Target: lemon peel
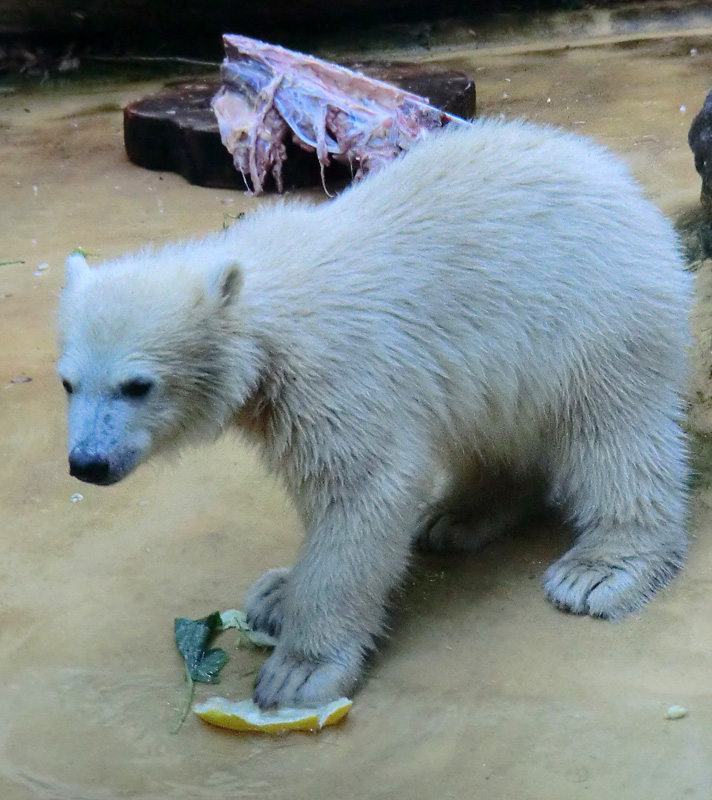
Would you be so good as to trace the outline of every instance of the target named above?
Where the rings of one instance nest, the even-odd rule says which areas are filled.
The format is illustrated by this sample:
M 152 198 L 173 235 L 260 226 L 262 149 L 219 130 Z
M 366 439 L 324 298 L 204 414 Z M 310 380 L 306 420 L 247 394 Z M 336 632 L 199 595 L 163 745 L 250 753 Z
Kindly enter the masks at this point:
M 353 703 L 349 698 L 341 698 L 316 708 L 280 708 L 270 712 L 263 711 L 250 700 L 235 702 L 219 697 L 212 697 L 202 703 L 195 704 L 193 711 L 203 720 L 216 726 L 237 731 L 253 731 L 276 734 L 291 730 L 314 731 L 339 722 L 347 715 Z

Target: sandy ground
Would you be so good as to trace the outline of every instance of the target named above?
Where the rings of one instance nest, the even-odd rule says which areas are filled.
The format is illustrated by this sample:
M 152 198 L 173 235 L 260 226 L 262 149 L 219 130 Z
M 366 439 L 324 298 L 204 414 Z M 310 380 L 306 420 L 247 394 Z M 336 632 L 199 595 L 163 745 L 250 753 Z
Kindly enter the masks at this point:
M 81 485 L 66 474 L 63 392 L 55 376 L 54 315 L 66 254 L 78 245 L 103 258 L 140 245 L 219 229 L 225 214 L 253 207 L 258 201 L 229 192 L 192 187 L 175 175 L 146 172 L 128 163 L 123 152 L 120 107 L 156 87 L 145 83 L 125 86 L 87 84 L 68 91 L 50 89 L 3 97 L 0 115 L 0 260 L 23 259 L 24 263 L 0 267 L 0 491 L 4 520 L 0 564 L 0 792 L 2 799 L 63 798 L 67 800 L 355 797 L 532 799 L 597 798 L 674 800 L 712 797 L 712 539 L 712 492 L 704 479 L 695 497 L 694 538 L 688 568 L 641 616 L 616 624 L 564 615 L 547 604 L 539 584 L 543 570 L 566 546 L 566 532 L 543 527 L 514 533 L 470 558 L 428 557 L 416 562 L 393 617 L 393 637 L 376 660 L 350 716 L 338 729 L 277 738 L 221 733 L 191 716 L 178 735 L 171 734 L 183 696 L 183 671 L 172 639 L 172 619 L 238 606 L 249 584 L 267 568 L 291 562 L 302 532 L 279 487 L 263 472 L 254 454 L 235 439 L 188 453 L 176 464 L 147 467 L 111 490 Z M 699 183 L 685 139 L 690 122 L 708 90 L 712 58 L 710 39 L 695 37 L 534 52 L 460 52 L 448 62 L 476 70 L 480 111 L 556 123 L 595 137 L 623 155 L 660 206 L 671 215 L 696 203 Z M 221 643 L 232 655 L 218 691 L 236 700 L 247 696 L 262 654 L 236 648 L 234 636 L 224 633 Z M 684 720 L 666 721 L 663 713 L 674 702 L 690 709 Z M 209 687 L 197 687 L 199 700 L 215 692 Z

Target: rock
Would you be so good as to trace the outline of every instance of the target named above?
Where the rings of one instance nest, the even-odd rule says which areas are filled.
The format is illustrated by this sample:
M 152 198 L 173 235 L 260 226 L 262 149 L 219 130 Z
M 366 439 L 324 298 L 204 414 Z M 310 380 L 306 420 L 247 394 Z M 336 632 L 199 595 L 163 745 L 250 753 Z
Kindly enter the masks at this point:
M 694 155 L 696 169 L 702 179 L 701 196 L 701 202 L 708 216 L 712 219 L 712 91 L 707 95 L 702 108 L 692 122 L 688 135 L 688 143 Z
M 124 111 L 124 136 L 126 151 L 130 160 L 139 166 L 154 170 L 177 172 L 195 185 L 245 190 L 246 185 L 240 173 L 234 168 L 232 158 L 221 142 L 216 118 L 209 104 L 219 85 L 217 81 L 194 81 L 168 87 L 162 92 L 130 104 Z M 474 116 L 476 108 L 476 91 L 474 81 L 468 74 L 435 67 L 401 63 L 365 62 L 346 65 L 368 75 L 428 98 L 430 103 L 452 114 L 468 118 Z M 291 144 L 284 168 L 284 184 L 286 189 L 320 185 L 321 177 L 317 156 Z M 326 182 L 333 185 L 348 182 L 351 176 L 349 168 L 335 163 L 326 170 Z

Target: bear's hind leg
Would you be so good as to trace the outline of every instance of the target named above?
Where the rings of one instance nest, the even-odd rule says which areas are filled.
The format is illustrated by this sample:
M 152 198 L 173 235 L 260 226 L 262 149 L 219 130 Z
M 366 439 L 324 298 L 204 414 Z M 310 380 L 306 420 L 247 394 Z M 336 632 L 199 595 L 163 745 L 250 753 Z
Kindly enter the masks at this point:
M 494 470 L 488 480 L 472 478 L 467 485 L 438 504 L 425 520 L 415 540 L 416 547 L 422 551 L 445 552 L 472 552 L 540 515 L 544 510 L 544 482 L 538 474 L 518 475 Z
M 269 570 L 251 585 L 247 592 L 243 606 L 243 610 L 246 616 L 248 624 L 255 630 L 269 635 L 278 638 L 281 632 L 283 619 L 283 600 L 287 585 L 290 568 L 277 568 Z
M 686 522 L 687 518 L 686 487 L 688 471 L 684 438 L 676 420 L 677 410 L 671 401 L 669 413 L 653 408 L 626 409 L 630 418 L 615 428 L 616 415 L 585 423 L 579 418 L 575 431 L 560 432 L 552 466 L 552 494 L 567 512 L 577 537 L 575 545 L 562 557 L 548 568 L 544 576 L 544 588 L 549 599 L 558 607 L 575 613 L 617 619 L 640 609 L 681 568 L 687 548 Z
M 473 552 L 504 533 L 516 524 L 520 514 L 512 514 L 505 510 L 501 509 L 485 518 L 477 521 L 459 516 L 457 512 L 442 512 L 427 521 L 415 540 L 417 549 L 427 552 Z

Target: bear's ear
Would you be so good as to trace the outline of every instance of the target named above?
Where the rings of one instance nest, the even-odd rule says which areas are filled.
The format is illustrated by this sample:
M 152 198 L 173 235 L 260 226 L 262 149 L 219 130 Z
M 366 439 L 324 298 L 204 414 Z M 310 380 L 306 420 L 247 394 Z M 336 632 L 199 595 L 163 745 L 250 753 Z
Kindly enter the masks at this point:
M 243 272 L 240 266 L 235 263 L 228 263 L 212 268 L 207 278 L 206 293 L 208 298 L 217 302 L 221 305 L 227 305 L 239 295 L 243 282 Z
M 84 279 L 90 275 L 91 270 L 84 256 L 79 253 L 72 253 L 67 257 L 65 268 L 65 281 L 67 287 L 72 285 Z

